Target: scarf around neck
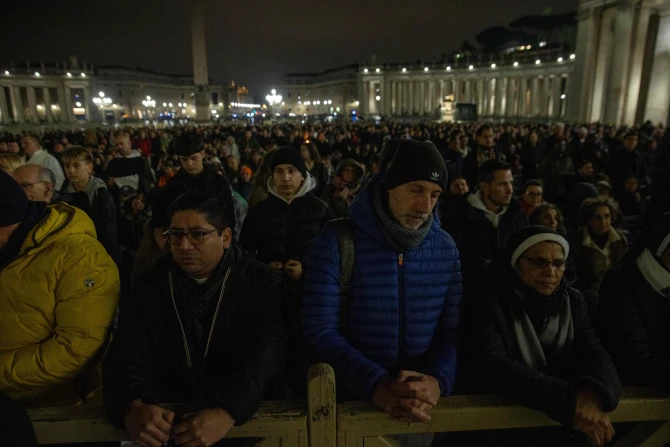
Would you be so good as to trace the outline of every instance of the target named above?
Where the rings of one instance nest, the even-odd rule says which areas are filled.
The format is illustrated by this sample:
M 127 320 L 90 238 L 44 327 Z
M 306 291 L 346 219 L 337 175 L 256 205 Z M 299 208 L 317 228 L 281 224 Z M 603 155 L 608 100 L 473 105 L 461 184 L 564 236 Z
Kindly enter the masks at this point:
M 170 269 L 174 290 L 174 298 L 183 315 L 184 327 L 187 337 L 195 343 L 195 347 L 203 347 L 205 338 L 205 329 L 207 322 L 213 315 L 228 269 L 234 263 L 234 257 L 232 247 L 225 251 L 219 263 L 208 279 L 202 284 L 198 284 L 196 280 L 187 275 L 177 264 L 171 256 Z
M 384 235 L 390 244 L 397 250 L 402 253 L 414 250 L 420 246 L 424 241 L 432 226 L 434 214 L 430 213 L 428 218 L 420 228 L 416 230 L 407 228 L 398 223 L 393 217 L 388 207 L 388 193 L 382 190 L 380 179 L 376 179 L 372 185 L 372 197 L 374 213 Z

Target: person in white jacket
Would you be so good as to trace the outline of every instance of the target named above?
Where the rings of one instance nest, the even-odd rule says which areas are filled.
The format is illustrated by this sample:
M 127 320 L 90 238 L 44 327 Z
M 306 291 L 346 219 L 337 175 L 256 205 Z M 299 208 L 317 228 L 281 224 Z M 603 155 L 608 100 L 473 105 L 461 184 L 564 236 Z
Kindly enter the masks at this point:
M 31 134 L 22 137 L 21 142 L 21 148 L 27 159 L 26 164 L 33 164 L 42 166 L 49 169 L 54 173 L 56 182 L 54 186 L 56 191 L 58 191 L 62 188 L 65 178 L 64 173 L 60 164 L 57 159 L 42 148 L 40 138 L 35 135 Z

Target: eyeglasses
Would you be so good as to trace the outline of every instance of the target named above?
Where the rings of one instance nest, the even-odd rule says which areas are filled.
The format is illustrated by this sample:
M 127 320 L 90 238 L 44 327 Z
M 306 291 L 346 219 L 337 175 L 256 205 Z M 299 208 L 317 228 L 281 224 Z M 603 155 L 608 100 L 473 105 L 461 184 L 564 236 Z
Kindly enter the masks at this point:
M 37 184 L 44 183 L 46 182 L 44 181 L 37 181 L 39 182 L 27 183 L 19 183 L 19 186 L 24 190 L 29 187 Z
M 180 245 L 182 242 L 184 237 L 186 236 L 188 241 L 191 245 L 199 245 L 203 243 L 206 235 L 215 232 L 219 232 L 222 230 L 215 229 L 207 231 L 200 230 L 196 230 L 184 231 L 175 229 L 171 229 L 163 233 L 163 235 L 168 241 L 172 245 Z
M 566 260 L 560 260 L 548 261 L 544 259 L 540 258 L 533 258 L 522 256 L 522 258 L 528 261 L 532 265 L 538 269 L 543 270 L 551 266 L 554 270 L 560 271 L 564 270 L 566 265 Z

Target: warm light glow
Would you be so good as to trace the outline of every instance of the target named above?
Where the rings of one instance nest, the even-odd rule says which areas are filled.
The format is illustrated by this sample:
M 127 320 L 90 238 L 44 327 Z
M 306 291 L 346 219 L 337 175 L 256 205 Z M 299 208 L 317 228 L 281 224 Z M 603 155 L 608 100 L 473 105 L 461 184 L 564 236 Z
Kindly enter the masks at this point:
M 406 68 L 402 68 L 402 72 L 406 72 L 408 70 Z
M 574 60 L 575 58 L 575 54 L 571 54 L 570 57 L 571 60 Z
M 35 76 L 38 77 L 40 76 L 40 73 L 39 72 L 35 72 Z
M 164 102 L 163 105 L 163 107 L 167 107 L 167 103 Z
M 491 65 L 492 70 L 494 68 L 496 68 L 496 64 L 494 63 L 492 64 Z
M 169 108 L 170 107 L 173 107 L 173 103 L 168 103 Z
M 474 66 L 472 65 L 470 65 L 469 68 L 471 70 L 473 70 Z
M 43 106 L 42 105 L 38 105 L 36 106 L 38 110 L 44 109 L 43 108 Z
M 81 77 L 86 77 L 86 74 L 82 72 L 81 75 Z
M 538 60 L 535 61 L 535 64 L 538 65 L 542 62 L 538 59 Z
M 82 103 L 81 105 L 81 102 L 77 102 L 74 104 L 78 107 L 81 107 Z
M 368 69 L 366 67 L 364 70 L 364 73 L 368 73 Z
M 66 77 L 72 77 L 72 75 L 69 71 L 66 75 L 68 76 Z
M 151 99 L 150 95 L 149 97 L 148 95 L 146 98 L 147 101 L 150 101 Z
M 428 67 L 424 67 L 424 71 L 426 72 L 430 70 L 429 69 Z
M 100 97 L 105 97 L 105 96 L 104 92 L 100 91 L 99 94 Z
M 563 58 L 561 57 L 560 57 L 556 60 L 560 63 L 561 62 L 563 62 Z
M 449 67 L 448 65 L 446 68 L 447 71 L 450 71 L 451 69 L 450 65 Z
M 51 105 L 51 109 L 55 109 L 58 107 L 55 105 Z
M 375 70 L 378 74 L 380 72 L 380 68 L 378 68 Z
M 380 101 L 381 99 L 382 98 L 378 95 L 375 97 L 376 101 Z
M 515 61 L 513 65 L 514 67 L 518 67 L 519 63 Z
M 565 99 L 566 97 L 565 93 L 564 95 L 563 93 L 561 96 L 561 99 Z
M 272 89 L 271 92 L 272 95 L 276 95 L 276 90 L 274 89 Z

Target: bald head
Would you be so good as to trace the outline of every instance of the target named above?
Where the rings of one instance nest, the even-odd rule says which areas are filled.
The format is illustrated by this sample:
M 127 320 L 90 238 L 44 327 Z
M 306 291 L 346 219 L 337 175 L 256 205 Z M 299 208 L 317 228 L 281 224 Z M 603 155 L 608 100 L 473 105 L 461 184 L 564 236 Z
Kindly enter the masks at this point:
M 54 186 L 56 182 L 54 173 L 49 169 L 39 165 L 30 164 L 21 166 L 14 171 L 12 175 L 17 182 L 22 188 L 29 200 L 34 201 L 42 201 L 48 203 L 52 200 L 55 188 Z

